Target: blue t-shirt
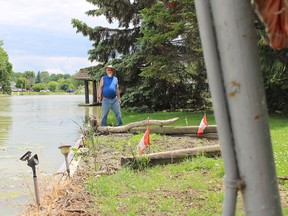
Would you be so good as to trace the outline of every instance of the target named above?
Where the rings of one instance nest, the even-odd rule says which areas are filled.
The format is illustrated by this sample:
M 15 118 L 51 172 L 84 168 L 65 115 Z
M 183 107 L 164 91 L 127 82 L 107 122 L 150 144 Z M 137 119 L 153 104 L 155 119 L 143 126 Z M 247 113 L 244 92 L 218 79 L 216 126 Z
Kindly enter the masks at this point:
M 104 76 L 103 77 L 103 81 L 104 81 L 103 85 L 103 89 L 102 91 L 103 97 L 116 97 L 117 92 L 116 89 L 118 82 L 118 81 L 117 77 L 111 76 L 113 77 L 109 77 L 106 75 Z

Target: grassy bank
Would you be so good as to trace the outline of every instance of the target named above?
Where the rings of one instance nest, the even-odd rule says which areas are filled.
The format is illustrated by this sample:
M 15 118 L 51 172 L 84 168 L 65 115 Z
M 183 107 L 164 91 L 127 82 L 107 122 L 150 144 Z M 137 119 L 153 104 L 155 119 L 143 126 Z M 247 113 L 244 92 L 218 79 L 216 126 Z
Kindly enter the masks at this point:
M 220 160 L 210 159 L 200 157 L 192 161 L 188 160 L 177 165 L 156 166 L 140 172 L 132 171 L 128 168 L 123 169 L 112 176 L 103 176 L 97 179 L 91 177 L 88 181 L 88 189 L 95 197 L 95 214 L 106 215 L 180 215 L 184 213 L 192 215 L 220 215 L 221 211 L 221 204 L 223 199 L 222 188 L 223 167 Z
M 222 158 L 207 158 L 203 156 L 192 159 L 187 159 L 181 163 L 148 167 L 147 163 L 143 162 L 140 170 L 131 169 L 131 166 L 120 168 L 120 157 L 131 155 L 143 134 L 134 135 L 124 134 L 105 135 L 96 136 L 90 144 L 90 151 L 82 154 L 82 159 L 76 174 L 63 187 L 56 182 L 55 187 L 51 183 L 46 196 L 41 197 L 41 205 L 39 210 L 36 205 L 30 205 L 23 215 L 124 215 L 175 215 L 208 216 L 221 215 L 224 189 L 223 184 L 224 170 Z M 287 145 L 288 119 L 281 116 L 270 116 L 270 124 L 277 172 L 278 176 L 287 176 L 287 164 L 286 160 Z M 151 134 L 151 152 L 155 152 L 206 145 L 218 144 L 218 140 L 211 140 L 180 136 L 162 136 L 155 134 Z M 202 112 L 191 113 L 187 112 L 171 112 L 143 114 L 133 114 L 124 112 L 123 117 L 125 124 L 133 121 L 147 119 L 165 119 L 180 116 L 180 120 L 173 125 L 198 125 L 203 115 Z M 279 181 L 279 185 L 283 211 L 283 215 L 288 215 L 288 183 Z M 241 195 L 239 195 L 236 216 L 245 215 Z M 207 113 L 208 124 L 214 124 L 214 118 L 212 113 Z M 116 121 L 111 114 L 110 122 Z
M 99 215 L 201 215 L 206 216 L 217 215 L 221 215 L 223 198 L 223 183 L 224 171 L 222 158 L 210 158 L 200 157 L 193 159 L 187 160 L 181 163 L 162 166 L 154 166 L 141 171 L 132 170 L 128 168 L 124 168 L 112 175 L 95 176 L 91 175 L 87 181 L 87 189 L 93 194 L 94 200 L 94 214 Z M 288 142 L 288 119 L 280 116 L 272 116 L 269 118 L 277 172 L 278 176 L 288 176 L 287 158 Z M 203 115 L 202 112 L 191 113 L 187 112 L 172 112 L 133 114 L 123 112 L 123 119 L 126 124 L 133 121 L 142 120 L 147 118 L 154 119 L 166 119 L 176 117 L 180 119 L 172 125 L 198 125 Z M 288 205 L 286 195 L 288 191 L 288 186 L 286 182 L 280 182 L 280 191 L 282 200 L 283 214 L 288 215 Z M 236 215 L 244 215 L 241 198 L 239 198 Z M 207 112 L 208 124 L 215 124 L 213 113 Z M 115 141 L 106 141 L 107 145 L 122 147 Z M 130 138 L 130 142 L 134 140 L 133 146 L 141 139 L 141 134 L 138 137 Z M 152 142 L 156 139 L 162 139 L 161 136 L 151 136 Z M 116 122 L 111 114 L 109 121 Z

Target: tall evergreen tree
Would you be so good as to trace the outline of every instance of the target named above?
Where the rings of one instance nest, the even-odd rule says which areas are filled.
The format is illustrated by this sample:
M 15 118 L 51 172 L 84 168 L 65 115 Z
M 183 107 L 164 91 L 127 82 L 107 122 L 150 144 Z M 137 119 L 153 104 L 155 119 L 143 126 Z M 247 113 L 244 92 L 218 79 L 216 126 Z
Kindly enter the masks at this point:
M 4 49 L 2 48 L 3 44 L 3 41 L 0 41 L 0 91 L 7 94 L 11 94 L 11 92 L 10 81 L 12 80 L 12 76 L 13 72 L 12 69 L 12 65 L 9 61 L 9 59 L 8 55 Z
M 142 17 L 141 33 L 144 35 L 138 39 L 139 49 L 139 53 L 145 57 L 145 67 L 142 67 L 140 76 L 147 78 L 151 81 L 153 86 L 158 87 L 159 97 L 156 99 L 161 103 L 160 107 L 164 105 L 165 108 L 178 108 L 191 107 L 195 109 L 211 105 L 204 99 L 207 92 L 206 76 L 197 21 L 194 0 L 185 0 L 181 1 L 159 1 L 150 8 L 146 8 L 141 11 Z
M 204 89 L 205 77 L 203 61 L 201 52 L 199 48 L 200 43 L 196 20 L 194 5 L 194 1 L 164 1 L 148 0 L 150 1 L 138 0 L 133 1 L 127 0 L 86 0 L 99 8 L 99 9 L 87 11 L 87 15 L 94 16 L 104 15 L 110 23 L 115 20 L 119 23 L 119 28 L 115 29 L 100 26 L 93 28 L 78 20 L 73 19 L 72 24 L 77 30 L 94 42 L 93 49 L 89 51 L 89 59 L 103 63 L 91 71 L 98 72 L 103 65 L 109 61 L 115 65 L 117 69 L 117 73 L 122 87 L 121 91 L 125 93 L 123 98 L 123 105 L 127 107 L 139 106 L 139 104 L 144 104 L 143 109 L 149 108 L 155 110 L 177 108 L 185 108 L 189 103 L 199 107 L 203 106 L 204 102 L 201 93 L 197 94 L 195 90 L 196 88 L 200 92 Z M 191 83 L 194 81 L 194 92 Z M 97 73 L 98 77 L 102 73 Z
M 39 70 L 36 76 L 35 83 L 35 84 L 40 83 L 41 83 L 41 79 L 40 72 Z
M 92 4 L 99 9 L 90 10 L 85 13 L 89 16 L 99 16 L 104 15 L 110 24 L 114 21 L 118 22 L 118 28 L 110 28 L 99 26 L 94 27 L 90 27 L 86 24 L 81 21 L 76 19 L 72 19 L 72 23 L 73 27 L 77 29 L 77 32 L 81 32 L 84 36 L 88 36 L 91 41 L 94 41 L 93 45 L 93 49 L 89 51 L 89 59 L 92 61 L 97 61 L 103 63 L 107 63 L 109 60 L 120 57 L 120 56 L 130 54 L 135 50 L 135 44 L 136 40 L 140 37 L 140 10 L 144 8 L 151 7 L 156 0 L 137 0 L 133 1 L 127 0 L 85 0 Z

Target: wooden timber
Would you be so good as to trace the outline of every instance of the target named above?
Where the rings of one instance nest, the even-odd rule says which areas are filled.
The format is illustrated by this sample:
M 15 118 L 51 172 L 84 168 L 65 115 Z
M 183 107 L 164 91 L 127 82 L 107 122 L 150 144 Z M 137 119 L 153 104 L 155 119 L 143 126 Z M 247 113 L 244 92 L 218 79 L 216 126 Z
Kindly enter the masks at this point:
M 207 146 L 199 147 L 184 149 L 169 151 L 156 153 L 146 154 L 142 156 L 138 156 L 134 157 L 132 156 L 126 157 L 122 157 L 121 160 L 121 166 L 131 163 L 135 160 L 141 160 L 141 157 L 149 158 L 149 163 L 154 165 L 157 164 L 166 164 L 179 162 L 184 160 L 184 159 L 198 156 L 202 155 L 210 157 L 214 157 L 219 156 L 221 155 L 220 146 L 221 145 L 210 145 L 212 146 Z
M 176 127 L 170 126 L 166 126 L 164 127 L 151 127 L 150 129 L 150 133 L 167 134 L 173 135 L 174 134 L 195 134 L 196 137 L 196 135 L 198 130 L 198 126 L 174 126 Z M 203 136 L 206 134 L 217 134 L 217 129 L 216 125 L 211 125 L 205 128 Z M 128 131 L 131 133 L 137 134 L 138 133 L 144 133 L 146 129 L 146 127 L 138 127 L 136 128 L 132 128 Z

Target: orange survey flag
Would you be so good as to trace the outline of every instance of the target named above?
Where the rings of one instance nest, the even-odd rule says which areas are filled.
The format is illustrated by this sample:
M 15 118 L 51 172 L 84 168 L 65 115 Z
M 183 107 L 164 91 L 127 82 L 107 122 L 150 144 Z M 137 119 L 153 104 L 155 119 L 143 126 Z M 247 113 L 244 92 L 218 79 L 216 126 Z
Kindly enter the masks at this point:
M 288 5 L 287 0 L 255 0 L 255 4 L 261 18 L 264 23 L 265 23 L 266 27 L 266 31 L 270 41 L 270 46 L 275 49 L 277 49 L 288 48 Z
M 148 120 L 148 125 L 146 130 L 142 138 L 137 146 L 137 147 L 142 155 L 143 153 L 144 155 L 146 147 L 150 145 L 150 124 Z
M 197 136 L 202 136 L 203 134 L 204 129 L 208 126 L 207 119 L 206 120 L 206 115 L 205 113 L 201 121 L 198 129 Z

